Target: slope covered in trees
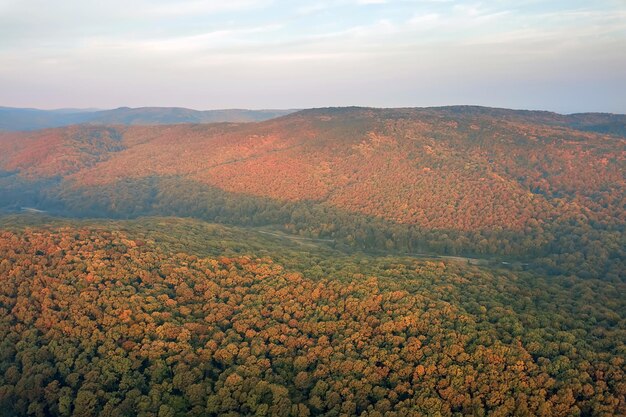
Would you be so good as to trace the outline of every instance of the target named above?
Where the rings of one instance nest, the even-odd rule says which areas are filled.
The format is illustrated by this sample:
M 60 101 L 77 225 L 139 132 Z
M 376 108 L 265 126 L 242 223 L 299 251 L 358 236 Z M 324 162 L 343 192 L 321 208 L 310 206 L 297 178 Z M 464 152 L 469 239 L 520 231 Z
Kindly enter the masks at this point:
M 0 134 L 0 206 L 30 206 L 72 216 L 130 217 L 148 214 L 171 214 L 241 225 L 270 225 L 291 233 L 334 240 L 357 249 L 452 254 L 504 256 L 527 263 L 542 264 L 542 270 L 551 273 L 569 272 L 591 277 L 623 278 L 626 241 L 624 210 L 626 199 L 626 138 L 589 132 L 586 125 L 620 119 L 615 115 L 589 115 L 562 116 L 544 112 L 527 112 L 469 107 L 419 109 L 373 109 L 353 108 L 308 110 L 260 123 L 156 126 L 79 126 L 30 132 Z
M 288 246 L 284 241 L 252 231 L 177 219 L 145 219 L 121 222 L 76 222 L 13 216 L 0 222 L 0 415 L 122 416 L 229 415 L 358 415 L 369 416 L 448 415 L 604 416 L 626 414 L 624 284 L 572 277 L 548 278 L 529 273 L 479 269 L 462 263 L 418 260 L 406 257 L 351 255 L 325 248 Z
M 454 109 L 420 110 L 329 109 L 306 111 L 268 122 L 246 125 L 190 125 L 161 127 L 115 128 L 72 127 L 35 133 L 1 135 L 0 146 L 3 154 L 2 169 L 28 176 L 48 177 L 61 176 L 75 187 L 110 184 L 122 179 L 175 175 L 230 191 L 289 201 L 317 201 L 345 210 L 435 229 L 442 228 L 465 230 L 500 227 L 520 230 L 531 222 L 578 215 L 591 216 L 600 221 L 610 221 L 623 200 L 625 147 L 626 140 L 542 124 L 528 124 L 523 114 L 518 118 L 499 118 L 488 113 L 460 112 Z M 118 146 L 107 146 L 104 130 L 117 137 Z

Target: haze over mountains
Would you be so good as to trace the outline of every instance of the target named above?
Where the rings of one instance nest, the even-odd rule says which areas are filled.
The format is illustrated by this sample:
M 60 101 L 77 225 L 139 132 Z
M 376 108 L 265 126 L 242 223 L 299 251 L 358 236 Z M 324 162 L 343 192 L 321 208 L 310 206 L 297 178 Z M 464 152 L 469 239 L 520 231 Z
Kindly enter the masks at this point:
M 146 107 L 134 108 L 122 107 L 109 110 L 87 109 L 71 109 L 45 110 L 22 108 L 0 107 L 0 131 L 25 131 L 53 127 L 57 127 L 83 123 L 96 124 L 140 125 L 190 123 L 237 122 L 246 122 L 261 121 L 288 114 L 295 110 L 255 110 L 235 109 L 213 110 L 201 111 L 175 107 Z
M 108 110 L 94 109 L 67 109 L 45 110 L 24 108 L 0 107 L 0 131 L 26 131 L 84 123 L 100 125 L 106 124 L 125 125 L 152 125 L 198 123 L 243 122 L 260 122 L 299 111 L 295 109 L 277 109 L 259 110 L 237 109 L 203 110 L 203 111 L 177 107 L 140 107 L 136 108 L 122 107 Z M 451 113 L 457 112 L 467 114 L 482 114 L 505 119 L 527 120 L 532 123 L 540 123 L 608 134 L 626 136 L 626 115 L 607 113 L 578 113 L 566 115 L 545 111 L 536 111 L 514 110 L 476 106 L 451 106 L 439 108 L 445 109 Z

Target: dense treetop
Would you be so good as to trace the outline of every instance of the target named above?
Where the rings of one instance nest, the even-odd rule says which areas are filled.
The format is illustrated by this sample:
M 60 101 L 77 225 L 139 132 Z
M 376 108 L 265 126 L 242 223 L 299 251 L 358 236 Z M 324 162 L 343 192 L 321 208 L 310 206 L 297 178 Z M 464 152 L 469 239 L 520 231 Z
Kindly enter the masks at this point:
M 0 415 L 122 416 L 231 415 L 345 415 L 384 416 L 427 415 L 526 415 L 530 416 L 613 415 L 626 413 L 626 340 L 624 284 L 571 277 L 545 278 L 531 273 L 481 269 L 453 261 L 429 261 L 403 257 L 347 255 L 310 244 L 295 247 L 271 236 L 188 220 L 154 219 L 126 222 L 89 222 L 53 221 L 49 226 L 14 217 L 4 224 L 0 242 Z

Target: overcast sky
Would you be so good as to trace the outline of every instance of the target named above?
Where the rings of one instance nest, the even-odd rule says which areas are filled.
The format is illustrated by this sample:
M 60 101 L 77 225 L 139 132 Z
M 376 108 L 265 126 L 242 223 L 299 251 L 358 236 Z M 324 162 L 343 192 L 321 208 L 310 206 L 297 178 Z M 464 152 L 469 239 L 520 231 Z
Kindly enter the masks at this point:
M 383 107 L 473 104 L 513 108 L 544 109 L 561 112 L 602 111 L 626 113 L 626 0 L 481 0 L 227 0 L 209 1 L 187 0 L 0 0 L 0 105 L 38 108 L 146 106 L 179 106 L 200 109 L 233 108 L 298 108 L 355 105 Z

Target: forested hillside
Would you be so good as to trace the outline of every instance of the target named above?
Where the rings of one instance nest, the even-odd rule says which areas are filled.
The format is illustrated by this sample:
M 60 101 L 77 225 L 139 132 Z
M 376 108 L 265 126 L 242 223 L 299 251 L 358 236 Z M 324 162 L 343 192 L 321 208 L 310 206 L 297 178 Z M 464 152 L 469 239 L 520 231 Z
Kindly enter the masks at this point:
M 546 278 L 532 273 L 479 268 L 451 261 L 441 262 L 402 257 L 347 254 L 310 243 L 295 245 L 259 232 L 179 219 L 143 219 L 123 222 L 58 220 L 36 216 L 11 216 L 0 220 L 0 415 L 121 416 L 357 415 L 369 416 L 468 415 L 521 416 L 622 415 L 626 413 L 625 284 L 573 277 Z
M 154 126 L 75 126 L 31 132 L 0 134 L 0 204 L 12 210 L 24 205 L 72 216 L 130 217 L 148 214 L 174 214 L 239 225 L 270 225 L 290 233 L 335 240 L 340 244 L 362 250 L 490 256 L 537 265 L 546 273 L 624 279 L 624 225 L 626 140 L 617 129 L 606 129 L 616 135 L 593 133 L 589 127 L 621 120 L 618 115 L 581 115 L 563 116 L 545 112 L 527 112 L 471 107 L 444 108 L 406 109 L 336 108 L 308 110 L 260 123 Z
M 561 115 L 468 107 L 426 109 L 371 109 L 355 108 L 307 110 L 259 123 L 184 124 L 161 126 L 86 125 L 0 134 L 0 363 L 0 416 L 289 416 L 508 416 L 609 416 L 626 414 L 626 218 L 626 140 L 608 115 Z

